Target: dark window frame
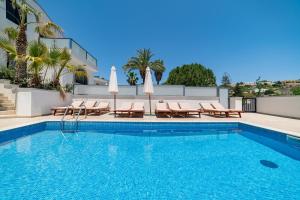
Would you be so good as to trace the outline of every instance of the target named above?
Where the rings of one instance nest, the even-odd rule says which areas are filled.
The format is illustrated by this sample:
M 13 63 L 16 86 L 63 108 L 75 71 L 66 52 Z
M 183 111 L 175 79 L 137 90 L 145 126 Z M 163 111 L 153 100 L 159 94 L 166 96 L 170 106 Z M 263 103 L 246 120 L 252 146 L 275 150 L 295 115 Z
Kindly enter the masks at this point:
M 20 14 L 17 8 L 14 9 L 12 5 L 12 4 L 11 0 L 6 0 L 6 19 L 7 19 L 14 23 L 18 25 L 20 24 Z

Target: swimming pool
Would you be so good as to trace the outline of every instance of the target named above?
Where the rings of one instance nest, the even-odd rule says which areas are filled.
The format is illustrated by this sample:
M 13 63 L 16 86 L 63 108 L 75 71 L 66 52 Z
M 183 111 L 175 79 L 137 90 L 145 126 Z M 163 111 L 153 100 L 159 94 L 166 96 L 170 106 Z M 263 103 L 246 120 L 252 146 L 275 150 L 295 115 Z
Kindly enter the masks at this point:
M 240 123 L 153 123 L 91 122 L 85 122 L 79 123 L 79 133 L 62 135 L 59 130 L 60 126 L 59 122 L 45 122 L 10 130 L 0 132 L 0 199 L 300 199 L 300 141 L 281 133 Z

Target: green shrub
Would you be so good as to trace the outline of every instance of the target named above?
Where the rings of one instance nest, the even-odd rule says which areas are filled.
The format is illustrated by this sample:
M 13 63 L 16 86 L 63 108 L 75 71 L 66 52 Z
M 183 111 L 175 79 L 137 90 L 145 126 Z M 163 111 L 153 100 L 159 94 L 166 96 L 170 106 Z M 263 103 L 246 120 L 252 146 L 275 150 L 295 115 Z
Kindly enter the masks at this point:
M 300 95 L 300 86 L 298 86 L 291 89 L 293 95 Z
M 70 94 L 73 90 L 73 85 L 71 84 L 66 84 L 64 88 L 65 92 L 69 92 Z
M 15 75 L 15 69 L 13 68 L 0 67 L 0 79 L 7 79 L 11 81 L 14 81 Z
M 265 91 L 264 94 L 267 95 L 274 95 L 275 93 L 273 89 L 269 89 Z

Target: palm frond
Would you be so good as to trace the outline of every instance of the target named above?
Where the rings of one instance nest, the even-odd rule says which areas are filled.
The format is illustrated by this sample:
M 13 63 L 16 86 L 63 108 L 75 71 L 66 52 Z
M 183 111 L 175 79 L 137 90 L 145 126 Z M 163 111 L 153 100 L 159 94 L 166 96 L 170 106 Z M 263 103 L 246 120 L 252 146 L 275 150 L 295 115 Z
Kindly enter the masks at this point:
M 23 12 L 27 14 L 33 14 L 36 19 L 36 22 L 40 22 L 40 21 L 42 14 L 42 13 L 37 10 L 25 1 L 22 1 L 22 12 Z
M 41 79 L 41 73 L 44 68 L 45 64 L 45 63 L 48 59 L 48 49 L 45 44 L 35 41 L 34 41 L 30 43 L 27 50 L 26 60 L 29 61 L 28 69 L 32 76 L 32 80 L 31 80 L 34 87 L 38 87 L 40 85 Z
M 48 59 L 45 62 L 46 65 L 50 67 L 55 67 L 59 64 L 60 60 L 60 58 L 62 50 L 60 49 L 55 48 L 51 48 L 49 51 L 48 55 Z
M 16 28 L 12 27 L 8 27 L 6 28 L 5 28 L 3 32 L 5 33 L 10 42 L 14 42 L 16 39 L 18 35 L 18 30 Z
M 16 50 L 15 45 L 12 44 L 9 40 L 5 38 L 0 36 L 0 48 L 7 52 L 11 57 L 11 58 L 16 59 L 17 54 Z
M 151 62 L 149 67 L 154 71 L 157 72 L 163 73 L 165 71 L 165 67 L 163 61 L 161 60 L 156 60 L 152 62 Z
M 68 49 L 64 48 L 61 52 L 60 57 L 60 65 L 63 66 L 64 66 L 71 61 L 71 54 L 70 54 Z
M 30 43 L 28 47 L 28 53 L 26 56 L 26 60 L 30 61 L 29 66 L 28 66 L 30 71 L 34 71 L 32 72 L 37 76 L 43 68 L 44 65 L 48 58 L 48 50 L 45 44 L 35 41 L 31 43 Z
M 52 22 L 48 22 L 44 23 L 39 23 L 35 30 L 37 32 L 42 36 L 44 37 L 51 38 L 56 37 L 57 32 L 58 34 L 62 34 L 63 32 L 63 31 L 60 26 L 59 26 L 56 24 Z
M 9 0 L 12 2 L 12 6 L 15 10 L 18 6 L 17 0 Z
M 137 70 L 141 68 L 141 66 L 140 59 L 137 57 L 131 57 L 128 61 L 123 67 L 124 72 L 125 71 L 129 71 L 137 69 Z

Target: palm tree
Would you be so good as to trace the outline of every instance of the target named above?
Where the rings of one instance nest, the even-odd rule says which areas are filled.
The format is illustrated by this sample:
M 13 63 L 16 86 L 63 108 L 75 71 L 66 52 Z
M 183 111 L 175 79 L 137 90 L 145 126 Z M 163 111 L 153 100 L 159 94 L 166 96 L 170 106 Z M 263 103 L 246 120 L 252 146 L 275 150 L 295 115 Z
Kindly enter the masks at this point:
M 162 60 L 156 60 L 158 61 L 155 61 L 159 63 L 156 65 L 160 65 L 161 67 L 159 70 L 155 70 L 154 73 L 157 84 L 158 86 L 162 78 L 162 76 L 165 70 L 165 68 L 164 64 Z
M 53 30 L 57 30 L 59 31 L 61 29 L 55 29 L 59 26 L 48 25 L 42 24 L 40 20 L 41 13 L 34 9 L 27 1 L 28 0 L 10 0 L 12 3 L 13 7 L 17 9 L 20 15 L 19 23 L 18 28 L 18 33 L 16 39 L 16 51 L 17 55 L 16 66 L 16 80 L 17 84 L 20 80 L 23 80 L 27 78 L 27 71 L 26 52 L 28 43 L 27 42 L 26 28 L 29 23 L 37 23 L 38 28 L 36 29 L 39 30 L 43 33 L 47 33 L 52 32 L 50 33 L 54 35 Z M 35 17 L 36 21 L 34 22 L 26 22 L 26 19 L 28 14 L 33 14 Z M 49 32 L 46 31 L 47 27 Z M 52 22 L 49 24 L 53 24 Z M 43 27 L 45 28 L 40 28 Z
M 32 73 L 32 77 L 31 82 L 32 82 L 32 86 L 36 87 L 40 86 L 41 81 L 41 77 L 40 76 L 43 69 L 49 58 L 48 57 L 48 49 L 46 45 L 37 41 L 33 41 L 35 42 L 30 43 L 28 47 L 28 55 L 26 56 L 26 60 L 29 61 L 30 61 L 30 63 L 28 67 L 30 72 Z
M 45 65 L 47 67 L 44 74 L 43 83 L 47 73 L 48 67 L 54 66 L 58 64 L 58 56 L 59 58 L 61 52 L 57 49 L 51 49 L 49 53 L 46 55 L 49 57 L 46 57 L 44 53 L 47 52 L 47 48 L 44 44 L 39 41 L 35 42 L 32 42 L 27 49 L 28 53 L 27 51 L 24 58 L 24 60 L 27 66 L 27 60 L 32 61 L 32 59 L 36 60 L 36 58 L 41 56 L 42 54 L 44 58 L 47 58 L 47 59 L 43 61 Z M 18 30 L 12 27 L 9 27 L 4 29 L 3 33 L 6 35 L 0 36 L 0 48 L 1 48 L 7 52 L 8 63 L 12 61 L 17 62 L 19 58 L 17 54 L 17 48 L 15 43 L 18 35 Z M 34 62 L 29 64 L 29 70 L 32 72 L 33 69 L 35 69 L 35 73 L 33 73 L 36 75 L 37 70 L 41 65 L 40 63 L 37 67 L 36 63 L 37 62 Z M 34 80 L 32 81 L 33 85 L 40 84 L 37 82 L 40 82 L 40 78 L 38 79 L 37 80 L 37 76 L 34 76 Z M 46 28 L 42 26 L 38 26 L 44 31 L 48 28 Z M 44 25 L 50 28 L 52 27 L 46 24 Z M 42 33 L 41 35 L 46 35 L 46 33 Z M 50 30 L 49 35 L 51 35 L 51 31 Z M 41 51 L 42 49 L 43 53 Z M 41 70 L 43 69 L 38 69 Z
M 146 68 L 149 67 L 154 71 L 158 71 L 163 69 L 162 63 L 157 60 L 155 61 L 151 61 L 151 59 L 153 56 L 153 55 L 150 50 L 151 49 L 141 49 L 137 50 L 137 55 L 136 57 L 132 57 L 128 60 L 127 64 L 124 65 L 123 68 L 126 71 L 138 70 L 143 81 L 144 84 L 146 72 Z
M 43 84 L 45 83 L 45 79 L 49 68 L 51 68 L 55 70 L 57 69 L 55 67 L 59 65 L 61 52 L 61 49 L 53 48 L 52 47 L 49 51 L 48 55 L 48 59 L 45 62 L 46 68 L 44 74 L 43 81 L 42 79 Z
M 138 78 L 135 72 L 128 72 L 127 77 L 127 82 L 131 85 L 136 85 L 136 84 L 138 80 Z
M 63 88 L 60 83 L 60 78 L 64 75 L 68 73 L 71 73 L 77 76 L 78 77 L 86 76 L 86 71 L 84 70 L 84 66 L 80 66 L 72 65 L 71 62 L 71 56 L 68 50 L 68 49 L 65 48 L 61 50 L 59 55 L 58 60 L 51 60 L 54 62 L 58 62 L 58 66 L 54 66 L 54 73 L 53 86 L 57 88 L 60 92 L 62 98 L 65 98 L 65 92 Z

